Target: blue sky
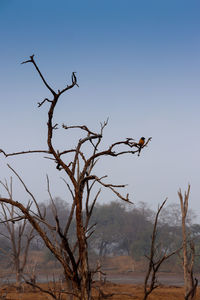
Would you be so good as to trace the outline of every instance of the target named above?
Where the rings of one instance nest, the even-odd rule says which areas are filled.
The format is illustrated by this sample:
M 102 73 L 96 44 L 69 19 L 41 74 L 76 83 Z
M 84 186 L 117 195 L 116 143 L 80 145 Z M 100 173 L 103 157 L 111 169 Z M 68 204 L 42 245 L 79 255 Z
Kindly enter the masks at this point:
M 64 87 L 70 80 L 71 72 L 76 71 L 80 87 L 72 90 L 62 98 L 57 108 L 55 117 L 59 124 L 86 124 L 95 130 L 99 129 L 99 123 L 109 117 L 109 125 L 105 132 L 105 144 L 127 137 L 139 138 L 152 136 L 152 142 L 139 158 L 130 156 L 117 160 L 104 160 L 98 169 L 99 175 L 108 174 L 112 183 L 129 183 L 127 190 L 133 202 L 145 201 L 154 209 L 165 197 L 169 197 L 169 202 L 178 203 L 177 191 L 180 187 L 185 190 L 189 181 L 191 185 L 190 205 L 200 218 L 200 162 L 199 155 L 200 141 L 199 137 L 200 119 L 199 115 L 200 109 L 200 20 L 199 15 L 200 1 L 153 1 L 136 1 L 132 0 L 118 1 L 93 1 L 9 0 L 0 0 L 0 31 L 1 41 L 0 45 L 1 131 L 1 148 L 8 152 L 30 149 L 46 148 L 46 118 L 47 107 L 37 108 L 37 102 L 48 96 L 48 92 L 42 84 L 32 65 L 21 65 L 20 63 L 34 53 L 37 62 L 50 84 L 57 89 Z M 45 182 L 46 172 L 51 177 L 53 195 L 65 198 L 65 188 L 59 177 L 62 175 L 55 172 L 55 166 L 37 155 L 7 159 L 1 158 L 1 179 L 10 176 L 5 163 L 10 163 L 26 180 L 27 184 L 40 200 L 48 199 Z M 100 201 L 112 200 L 116 197 L 109 193 L 103 193 Z M 61 130 L 56 133 L 58 145 L 62 143 L 64 134 Z M 15 193 L 16 197 L 25 197 L 20 189 L 16 184 Z M 71 138 L 65 142 L 72 143 Z

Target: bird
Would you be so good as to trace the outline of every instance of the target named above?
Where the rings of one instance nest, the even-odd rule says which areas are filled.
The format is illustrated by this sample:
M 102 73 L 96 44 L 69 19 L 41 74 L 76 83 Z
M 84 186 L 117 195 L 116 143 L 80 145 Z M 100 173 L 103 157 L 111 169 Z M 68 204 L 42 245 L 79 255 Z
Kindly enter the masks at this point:
M 143 146 L 145 142 L 145 138 L 143 137 L 141 137 L 138 143 L 138 144 L 141 148 Z
M 145 137 L 141 137 L 138 143 L 139 148 L 138 152 L 138 156 L 139 156 L 142 148 L 145 142 Z

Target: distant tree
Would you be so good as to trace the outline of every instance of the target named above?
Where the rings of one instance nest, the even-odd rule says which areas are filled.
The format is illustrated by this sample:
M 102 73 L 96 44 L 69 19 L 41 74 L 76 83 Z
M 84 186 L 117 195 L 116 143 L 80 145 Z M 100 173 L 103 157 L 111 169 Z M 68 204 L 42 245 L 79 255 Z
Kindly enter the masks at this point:
M 130 253 L 134 260 L 140 260 L 143 256 L 149 252 L 149 243 L 153 225 L 152 218 L 152 211 L 143 206 L 142 207 L 140 206 L 141 207 L 136 207 L 129 211 L 127 216 L 127 220 L 125 224 L 125 240 L 127 244 L 127 249 L 129 246 L 129 255 Z
M 28 258 L 28 253 L 30 248 L 30 244 L 34 237 L 34 228 L 29 225 L 27 220 L 19 215 L 19 210 L 15 209 L 15 206 L 8 206 L 5 202 L 0 202 L 1 206 L 0 219 L 0 223 L 4 225 L 4 230 L 0 232 L 0 236 L 1 235 L 8 240 L 10 252 L 7 248 L 7 254 L 9 254 L 10 259 L 16 275 L 16 285 L 18 289 L 20 289 L 24 273 Z M 10 188 L 7 181 L 4 183 L 0 181 L 0 183 L 4 188 L 8 194 L 8 195 L 12 200 L 12 180 L 11 178 Z
M 58 150 L 53 141 L 54 132 L 58 128 L 58 124 L 54 124 L 54 112 L 61 95 L 78 85 L 75 72 L 72 73 L 72 83 L 61 90 L 55 90 L 48 84 L 35 61 L 33 54 L 28 60 L 23 62 L 23 64 L 30 63 L 34 66 L 42 81 L 45 86 L 51 94 L 51 98 L 46 98 L 37 104 L 40 107 L 45 104 L 49 104 L 47 126 L 47 150 L 33 150 L 23 151 L 16 153 L 7 153 L 3 150 L 0 150 L 6 157 L 32 153 L 40 153 L 48 155 L 48 158 L 54 162 L 58 171 L 62 171 L 65 175 L 65 181 L 72 199 L 72 206 L 64 227 L 61 226 L 56 207 L 50 191 L 50 181 L 47 179 L 49 194 L 51 199 L 55 223 L 54 227 L 45 220 L 45 214 L 40 209 L 38 202 L 29 190 L 20 176 L 11 168 L 23 185 L 30 196 L 35 207 L 34 211 L 31 210 L 29 205 L 26 206 L 10 197 L 7 198 L 1 197 L 0 202 L 8 204 L 19 209 L 22 217 L 27 219 L 43 240 L 46 245 L 61 264 L 63 269 L 66 280 L 72 282 L 72 291 L 67 291 L 75 297 L 83 300 L 87 300 L 91 299 L 91 285 L 93 272 L 90 268 L 88 260 L 88 240 L 94 229 L 93 225 L 89 226 L 89 221 L 93 212 L 93 209 L 101 190 L 96 189 L 96 194 L 92 194 L 93 187 L 97 185 L 110 190 L 123 201 L 130 203 L 128 195 L 124 196 L 117 190 L 126 186 L 124 185 L 115 185 L 105 181 L 106 175 L 101 176 L 97 176 L 95 170 L 96 165 L 101 158 L 106 156 L 115 158 L 127 154 L 141 154 L 143 148 L 147 146 L 151 138 L 148 138 L 146 142 L 141 144 L 135 142 L 133 138 L 128 138 L 114 142 L 102 150 L 101 146 L 104 130 L 107 125 L 107 121 L 102 124 L 98 133 L 91 130 L 85 125 L 65 125 L 61 126 L 67 131 L 72 130 L 80 131 L 81 133 L 75 146 L 69 145 L 67 149 L 62 149 Z M 72 222 L 74 216 L 76 227 L 76 241 L 71 243 L 68 238 L 69 230 Z M 43 226 L 45 225 L 51 231 L 55 241 L 51 240 Z
M 93 214 L 91 220 L 91 224 L 95 224 L 95 231 L 91 238 L 89 243 L 93 249 L 95 249 L 100 259 L 107 254 L 114 252 L 116 247 L 120 244 L 123 238 L 124 230 L 125 221 L 124 223 L 125 213 L 125 208 L 121 203 L 112 201 L 108 204 L 97 205 L 94 209 Z
M 108 254 L 124 254 L 133 256 L 134 259 L 140 259 L 149 249 L 149 244 L 150 236 L 152 228 L 152 211 L 146 208 L 142 207 L 132 207 L 130 204 L 129 207 L 123 205 L 123 203 L 115 202 L 111 202 L 107 204 L 96 205 L 90 222 L 96 224 L 95 231 L 90 240 L 89 244 L 98 254 L 100 258 Z

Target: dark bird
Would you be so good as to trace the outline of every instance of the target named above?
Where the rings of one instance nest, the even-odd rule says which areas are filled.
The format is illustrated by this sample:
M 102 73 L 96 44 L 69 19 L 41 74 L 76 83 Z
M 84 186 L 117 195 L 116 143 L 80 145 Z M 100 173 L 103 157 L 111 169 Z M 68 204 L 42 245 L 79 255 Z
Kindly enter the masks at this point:
M 145 138 L 143 137 L 141 137 L 138 143 L 139 148 L 138 155 L 139 156 L 142 148 L 145 142 Z
M 145 138 L 143 137 L 141 137 L 138 143 L 138 144 L 141 148 L 143 146 L 145 142 Z

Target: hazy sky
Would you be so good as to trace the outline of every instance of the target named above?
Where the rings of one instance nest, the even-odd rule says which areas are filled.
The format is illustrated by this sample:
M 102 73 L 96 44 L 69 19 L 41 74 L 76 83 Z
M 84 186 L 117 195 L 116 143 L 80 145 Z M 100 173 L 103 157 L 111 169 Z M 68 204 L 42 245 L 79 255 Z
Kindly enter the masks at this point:
M 32 149 L 46 149 L 46 136 L 47 104 L 37 109 L 37 103 L 49 95 L 31 64 L 21 65 L 22 61 L 28 59 L 30 55 L 35 54 L 35 59 L 49 83 L 56 89 L 62 89 L 70 80 L 72 71 L 76 71 L 79 85 L 63 96 L 56 110 L 55 122 L 70 124 L 86 124 L 92 129 L 98 131 L 99 123 L 109 118 L 109 125 L 105 131 L 105 145 L 127 137 L 139 138 L 152 136 L 152 141 L 140 157 L 130 156 L 118 159 L 104 159 L 97 170 L 98 176 L 109 175 L 108 182 L 129 184 L 126 190 L 130 195 L 130 199 L 134 202 L 145 201 L 154 209 L 168 196 L 170 202 L 178 203 L 177 191 L 180 187 L 183 191 L 191 184 L 190 206 L 200 218 L 200 160 L 199 156 L 200 138 L 200 1 L 168 0 L 164 1 L 108 0 L 79 0 L 75 1 L 61 0 L 0 0 L 0 78 L 1 116 L 0 120 L 1 136 L 0 148 L 8 152 Z M 30 189 L 40 201 L 48 198 L 45 175 L 49 174 L 53 196 L 59 196 L 65 199 L 66 188 L 60 177 L 65 175 L 56 171 L 54 163 L 38 155 L 6 159 L 0 155 L 1 179 L 8 178 L 11 174 L 5 165 L 9 162 L 24 179 Z M 56 132 L 56 142 L 69 147 L 73 142 L 73 137 L 68 138 L 65 131 L 61 129 Z M 13 192 L 17 199 L 24 201 L 24 194 L 17 184 Z M 104 192 L 98 201 L 109 201 L 115 199 L 114 195 Z

